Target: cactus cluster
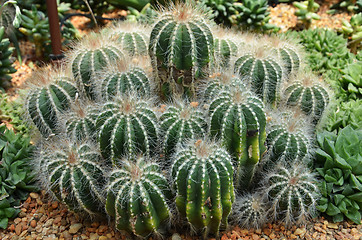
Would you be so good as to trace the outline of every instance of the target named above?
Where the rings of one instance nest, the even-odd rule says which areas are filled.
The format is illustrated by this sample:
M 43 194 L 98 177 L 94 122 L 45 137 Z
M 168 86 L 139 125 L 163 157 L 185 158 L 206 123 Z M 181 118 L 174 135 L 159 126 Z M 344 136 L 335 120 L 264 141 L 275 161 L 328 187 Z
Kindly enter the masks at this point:
M 88 35 L 75 46 L 64 63 L 64 71 L 57 72 L 53 70 L 36 76 L 39 86 L 30 91 L 27 100 L 28 117 L 43 134 L 42 141 L 51 141 L 53 148 L 41 149 L 37 161 L 38 170 L 47 169 L 40 176 L 53 194 L 72 209 L 90 213 L 107 213 L 115 222 L 115 227 L 130 234 L 144 237 L 161 234 L 170 227 L 184 224 L 205 237 L 212 234 L 217 237 L 219 230 L 227 227 L 229 215 L 233 215 L 233 222 L 250 227 L 262 227 L 266 214 L 264 206 L 274 206 L 276 216 L 279 220 L 287 212 L 286 222 L 298 221 L 307 216 L 315 200 L 311 198 L 316 190 L 308 184 L 311 179 L 291 163 L 305 161 L 311 150 L 310 138 L 306 133 L 307 129 L 299 114 L 302 110 L 289 110 L 282 113 L 282 121 L 275 117 L 277 110 L 290 102 L 281 92 L 285 84 L 293 84 L 297 81 L 291 76 L 300 70 L 302 65 L 298 47 L 281 44 L 268 50 L 266 42 L 254 36 L 231 33 L 213 38 L 215 29 L 199 8 L 188 3 L 179 3 L 159 12 L 152 29 L 149 34 L 145 31 L 150 57 L 129 52 L 129 46 L 138 44 L 135 40 L 137 25 L 131 30 L 124 25 Z M 254 53 L 247 52 L 247 41 L 236 40 L 248 38 L 262 43 Z M 313 106 L 312 112 L 321 114 L 327 102 Z M 308 192 L 301 199 L 289 197 L 288 192 L 294 192 L 298 197 L 308 185 Z M 288 160 L 286 171 L 273 168 Z M 283 185 L 275 186 L 278 176 L 282 179 Z M 270 163 L 268 168 L 263 168 L 263 163 Z M 254 191 L 262 191 L 260 196 L 255 195 Z M 236 195 L 238 200 L 232 208 Z

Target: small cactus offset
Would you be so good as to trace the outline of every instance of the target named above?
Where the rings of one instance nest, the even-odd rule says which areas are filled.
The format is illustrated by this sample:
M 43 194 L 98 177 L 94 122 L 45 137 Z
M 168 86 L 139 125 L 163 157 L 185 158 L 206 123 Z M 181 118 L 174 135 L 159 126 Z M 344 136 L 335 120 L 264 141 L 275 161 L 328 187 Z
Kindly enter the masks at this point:
M 253 177 L 256 164 L 258 163 L 266 149 L 264 145 L 266 137 L 265 126 L 266 128 L 266 118 L 264 110 L 264 106 L 261 100 L 245 88 L 239 88 L 235 87 L 227 91 L 223 91 L 217 96 L 213 100 L 210 104 L 209 111 L 210 120 L 209 127 L 209 131 L 211 135 L 220 138 L 228 150 L 236 160 L 235 165 L 237 170 L 235 182 L 238 189 L 242 191 L 248 188 Z
M 151 79 L 147 70 L 147 65 L 143 68 L 136 66 L 125 61 L 121 61 L 101 71 L 102 73 L 102 77 L 100 80 L 100 90 L 101 98 L 108 101 L 113 99 L 115 96 L 132 92 L 132 93 L 136 93 L 141 96 L 151 96 Z
M 315 76 L 311 74 L 307 74 L 303 73 L 296 77 L 294 81 L 290 81 L 284 85 L 284 96 L 287 104 L 291 106 L 297 106 L 306 114 L 312 117 L 314 122 L 318 122 L 323 112 L 326 108 L 328 104 L 330 99 L 328 89 L 326 85 Z
M 68 57 L 70 61 L 71 66 L 73 74 L 79 85 L 81 90 L 85 92 L 85 93 L 89 98 L 94 100 L 96 97 L 95 84 L 92 80 L 92 76 L 95 72 L 103 69 L 104 67 L 109 66 L 124 58 L 124 53 L 120 50 L 120 46 L 113 42 L 108 38 L 95 33 L 91 33 L 91 34 L 87 36 L 79 43 L 75 46 L 75 50 L 71 51 Z
M 316 211 L 315 207 L 318 199 L 318 194 L 319 190 L 316 184 L 316 180 L 313 175 L 305 165 L 301 164 L 302 159 L 293 159 L 295 163 L 289 164 L 280 162 L 275 168 L 275 169 L 267 174 L 265 178 L 265 183 L 263 191 L 268 202 L 270 213 L 274 218 L 282 220 L 287 226 L 303 224 Z
M 10 87 L 11 83 L 10 84 L 11 77 L 9 74 L 15 73 L 16 69 L 12 66 L 13 62 L 14 61 L 10 58 L 13 52 L 13 48 L 11 46 L 10 48 L 10 43 L 9 39 L 5 38 L 4 39 L 5 33 L 5 29 L 4 27 L 0 27 L 0 87 L 4 87 L 5 88 Z
M 33 90 L 29 92 L 26 102 L 26 107 L 28 116 L 44 137 L 48 137 L 51 134 L 55 134 L 59 132 L 60 114 L 70 109 L 71 104 L 74 102 L 79 93 L 75 83 L 68 76 L 68 74 L 63 71 L 57 71 L 54 69 L 50 69 L 41 71 L 34 75 L 32 82 L 35 86 Z
M 303 159 L 310 151 L 313 128 L 308 118 L 298 109 L 288 109 L 286 110 L 273 110 L 268 114 L 269 124 L 267 124 L 267 137 L 266 141 L 270 154 L 267 162 L 274 166 L 277 161 L 282 160 L 287 161 L 291 159 Z
M 96 127 L 99 132 L 98 141 L 104 158 L 113 160 L 116 165 L 117 163 L 117 159 L 123 156 L 132 156 L 138 153 L 143 153 L 148 157 L 152 152 L 154 155 L 158 139 L 158 120 L 148 101 L 146 101 L 139 99 L 134 95 L 122 95 L 111 102 L 107 102 L 102 106 L 103 111 L 99 113 L 96 123 Z
M 260 194 L 255 193 L 253 194 L 248 194 L 244 196 L 237 197 L 233 205 L 233 212 L 230 218 L 232 223 L 242 227 L 260 229 L 267 220 L 267 210 L 265 202 Z
M 97 133 L 95 124 L 98 114 L 98 110 L 96 107 L 89 104 L 83 104 L 77 99 L 74 104 L 71 105 L 70 111 L 65 114 L 66 121 L 65 122 L 65 130 L 69 138 L 75 141 L 82 141 L 87 139 L 92 140 L 96 140 Z
M 264 103 L 276 104 L 280 98 L 280 94 L 283 78 L 283 71 L 282 66 L 277 59 L 272 57 L 272 53 L 267 50 L 263 47 L 258 47 L 254 52 L 245 54 L 237 59 L 235 63 L 235 72 L 239 73 L 240 77 L 246 78 L 250 83 L 253 91 L 263 99 Z
M 232 58 L 237 56 L 238 50 L 238 46 L 240 43 L 238 40 L 236 35 L 223 29 L 219 28 L 211 29 L 214 36 L 214 49 L 215 61 L 219 64 L 224 67 L 228 67 L 231 63 Z
M 207 124 L 204 113 L 197 107 L 197 103 L 193 102 L 188 105 L 182 102 L 176 102 L 174 106 L 169 106 L 165 112 L 160 116 L 160 126 L 161 134 L 163 137 L 163 152 L 165 155 L 165 160 L 169 159 L 170 155 L 173 154 L 178 144 L 182 144 L 189 139 L 203 138 L 206 134 L 206 130 Z
M 226 228 L 228 217 L 231 211 L 232 204 L 234 200 L 233 175 L 233 169 L 230 155 L 219 144 L 205 140 L 194 140 L 186 146 L 178 149 L 174 157 L 174 161 L 172 167 L 172 179 L 177 192 L 176 197 L 176 205 L 180 215 L 186 218 L 193 228 L 203 231 L 205 238 L 209 232 L 217 235 L 220 227 Z
M 197 80 L 204 74 L 213 58 L 213 36 L 204 15 L 200 9 L 188 3 L 180 3 L 161 14 L 154 26 L 151 33 L 149 47 L 149 51 L 153 68 L 156 74 L 156 78 L 159 83 L 159 89 L 160 93 L 163 98 L 168 98 L 174 94 L 180 96 L 195 97 L 195 87 Z
M 117 168 L 112 171 L 107 189 L 107 195 L 106 210 L 109 215 L 115 218 L 115 222 L 117 230 L 124 230 L 135 235 L 145 237 L 153 233 L 157 233 L 164 223 L 167 222 L 171 215 L 171 212 L 168 206 L 168 201 L 172 199 L 172 194 L 169 188 L 169 184 L 167 180 L 162 174 L 158 165 L 151 160 L 141 156 L 135 161 L 122 160 L 122 168 Z
M 150 30 L 145 27 L 136 23 L 127 22 L 119 23 L 110 29 L 105 29 L 111 37 L 111 39 L 117 41 L 126 52 L 131 56 L 148 55 L 148 46 Z
M 64 143 L 54 142 L 49 147 L 42 151 L 40 158 L 39 180 L 55 195 L 57 199 L 68 206 L 73 211 L 88 213 L 92 215 L 96 214 L 100 215 L 104 214 L 104 209 L 105 197 L 103 192 L 106 185 L 105 173 L 105 169 L 102 165 L 102 159 L 100 153 L 95 146 L 87 142 L 83 143 L 69 142 Z

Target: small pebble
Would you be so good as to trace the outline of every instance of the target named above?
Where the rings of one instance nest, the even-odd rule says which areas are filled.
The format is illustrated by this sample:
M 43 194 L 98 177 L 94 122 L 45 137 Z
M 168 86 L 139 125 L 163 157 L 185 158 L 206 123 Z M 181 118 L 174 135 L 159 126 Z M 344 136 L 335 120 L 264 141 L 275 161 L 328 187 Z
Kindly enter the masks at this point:
M 30 225 L 33 229 L 34 228 L 36 227 L 36 220 L 31 220 Z
M 20 236 L 19 235 L 21 234 L 22 230 L 22 225 L 21 224 L 17 224 L 15 228 L 15 231 L 16 235 Z
M 76 224 L 72 224 L 69 228 L 69 233 L 74 234 L 78 232 L 82 227 L 83 225 L 80 223 L 74 223 Z
M 40 198 L 39 197 L 39 194 L 33 192 L 29 194 L 31 198 L 36 199 Z
M 328 222 L 327 226 L 329 227 L 327 228 L 338 229 L 338 225 L 339 224 L 335 223 Z

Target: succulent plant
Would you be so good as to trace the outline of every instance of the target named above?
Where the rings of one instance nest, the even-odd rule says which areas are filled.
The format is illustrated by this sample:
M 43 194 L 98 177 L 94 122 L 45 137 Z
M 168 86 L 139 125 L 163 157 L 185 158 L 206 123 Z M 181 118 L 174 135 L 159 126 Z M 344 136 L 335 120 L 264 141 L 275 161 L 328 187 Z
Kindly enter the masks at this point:
M 148 50 L 149 34 L 150 30 L 142 25 L 135 23 L 127 22 L 123 22 L 116 25 L 110 29 L 106 28 L 104 30 L 108 31 L 112 39 L 116 41 L 121 45 L 123 50 L 124 50 L 131 56 L 144 55 L 148 55 Z
M 274 59 L 271 54 L 263 48 L 258 47 L 254 52 L 245 54 L 237 59 L 235 63 L 235 72 L 239 73 L 240 77 L 245 78 L 249 81 L 254 92 L 263 99 L 264 103 L 276 104 L 279 100 L 280 96 L 281 87 L 283 79 L 283 73 L 282 66 L 275 57 Z
M 234 208 L 230 217 L 232 223 L 238 226 L 242 227 L 260 229 L 267 220 L 267 210 L 265 202 L 263 199 L 263 196 L 257 193 L 252 194 L 247 194 L 243 196 L 237 196 L 232 208 Z
M 340 31 L 341 32 L 342 32 L 345 38 L 350 38 L 351 42 L 350 40 L 349 46 L 351 50 L 352 53 L 357 54 L 357 50 L 361 48 L 362 36 L 362 11 L 361 13 L 353 15 L 350 20 L 350 22 L 344 19 L 342 21 L 342 27 Z
M 116 96 L 133 92 L 141 96 L 152 96 L 152 91 L 151 93 L 152 85 L 151 74 L 147 72 L 146 67 L 141 67 L 136 64 L 129 63 L 125 61 L 120 61 L 111 66 L 106 68 L 96 75 L 96 79 L 102 76 L 99 80 L 100 80 L 100 92 L 102 99 L 108 100 L 112 100 Z
M 191 139 L 202 138 L 206 136 L 207 123 L 205 119 L 205 115 L 201 109 L 197 107 L 197 103 L 193 102 L 188 105 L 180 101 L 176 101 L 173 106 L 168 106 L 166 110 L 160 117 L 160 130 L 163 137 L 163 144 L 162 148 L 165 155 L 166 160 L 169 160 L 169 158 L 174 152 L 178 144 L 182 144 Z
M 334 222 L 341 222 L 345 217 L 351 220 L 357 224 L 361 224 L 362 204 L 362 200 L 361 196 L 362 192 L 362 130 L 353 129 L 350 125 L 339 131 L 338 135 L 328 132 L 319 133 L 317 136 L 318 143 L 320 147 L 316 152 L 316 158 L 315 162 L 316 168 L 322 179 L 320 182 L 319 187 L 322 197 L 318 203 L 317 209 L 332 217 Z
M 74 77 L 78 82 L 78 84 L 85 93 L 89 98 L 94 100 L 96 96 L 96 88 L 95 84 L 92 80 L 92 75 L 97 71 L 104 69 L 104 67 L 109 66 L 124 58 L 124 55 L 120 48 L 117 44 L 106 37 L 93 33 L 91 33 L 84 38 L 75 46 L 68 56 L 71 66 Z
M 149 52 L 156 79 L 159 81 L 159 90 L 164 99 L 174 95 L 184 96 L 193 98 L 195 95 L 195 87 L 197 83 L 197 79 L 203 75 L 213 57 L 213 37 L 209 26 L 201 10 L 187 2 L 188 3 L 180 3 L 160 15 L 151 32 L 149 47 Z
M 349 98 L 356 99 L 361 99 L 362 97 L 362 77 L 361 79 L 362 73 L 362 61 L 357 61 L 354 63 L 352 63 L 346 66 L 341 72 L 343 74 L 341 78 L 340 77 L 341 86 L 346 92 L 347 93 Z
M 229 67 L 231 64 L 231 59 L 237 56 L 239 46 L 237 45 L 241 45 L 241 42 L 236 40 L 237 36 L 235 34 L 231 33 L 224 29 L 218 28 L 214 28 L 216 29 L 212 29 L 212 30 L 214 37 L 214 48 L 215 62 L 221 66 L 224 67 Z
M 71 103 L 75 101 L 76 97 L 79 93 L 74 81 L 62 70 L 58 71 L 54 69 L 49 69 L 47 70 L 39 71 L 34 77 L 32 81 L 34 85 L 34 89 L 27 94 L 26 104 L 27 114 L 31 120 L 43 136 L 47 137 L 51 134 L 59 133 L 59 118 L 61 113 L 66 111 L 71 107 Z
M 276 165 L 274 170 L 268 173 L 265 177 L 265 182 L 264 189 L 261 191 L 265 194 L 265 198 L 268 200 L 269 210 L 269 214 L 275 219 L 281 219 L 285 224 L 287 226 L 304 224 L 308 218 L 314 215 L 316 210 L 315 208 L 319 197 L 319 192 L 314 175 L 310 171 L 303 163 L 302 159 L 293 159 L 294 164 L 280 162 L 280 163 Z
M 267 112 L 267 118 L 271 121 L 267 125 L 267 136 L 266 140 L 268 148 L 269 154 L 268 160 L 266 164 L 267 167 L 274 166 L 277 161 L 289 161 L 295 159 L 302 159 L 311 152 L 311 142 L 313 138 L 312 135 L 314 129 L 307 117 L 298 109 L 288 109 L 286 110 L 273 110 L 268 114 Z
M 294 7 L 296 7 L 295 15 L 297 16 L 299 21 L 301 21 L 305 28 L 308 29 L 310 28 L 312 20 L 319 20 L 320 18 L 320 16 L 316 13 L 318 10 L 320 6 L 320 5 L 313 0 L 306 0 L 308 1 L 298 2 L 293 2 Z
M 172 168 L 172 178 L 176 192 L 176 205 L 181 216 L 186 217 L 188 222 L 197 230 L 202 230 L 205 237 L 209 233 L 218 234 L 219 228 L 227 226 L 227 218 L 231 211 L 232 204 L 234 200 L 233 173 L 233 169 L 230 155 L 219 144 L 205 140 L 193 140 L 187 145 L 178 149 L 174 157 Z
M 130 22 L 136 22 L 149 25 L 154 23 L 158 16 L 158 12 L 155 11 L 152 7 L 150 3 L 148 3 L 139 11 L 136 9 L 132 7 L 128 6 L 127 9 L 128 9 L 127 14 L 127 21 Z
M 99 132 L 98 139 L 103 157 L 113 160 L 116 165 L 119 158 L 126 156 L 132 156 L 138 153 L 143 153 L 147 156 L 155 153 L 158 139 L 158 120 L 148 101 L 139 99 L 134 95 L 123 95 L 110 102 L 106 102 L 102 107 L 103 111 L 99 113 L 96 123 L 96 127 Z
M 37 58 L 42 58 L 44 50 L 45 44 L 49 41 L 50 37 L 48 19 L 44 13 L 40 11 L 33 5 L 31 10 L 23 9 L 23 13 L 21 16 L 22 20 L 21 22 L 21 26 L 19 29 L 20 32 L 27 36 L 30 41 L 34 43 L 35 47 L 35 54 Z
M 61 144 L 57 141 L 49 144 L 49 146 L 42 150 L 39 161 L 39 179 L 45 187 L 53 193 L 57 199 L 68 206 L 71 210 L 79 212 L 87 213 L 91 215 L 102 215 L 104 212 L 103 208 L 105 201 L 104 190 L 106 183 L 105 174 L 105 169 L 102 163 L 102 158 L 100 153 L 95 146 L 86 142 L 82 143 L 69 141 Z
M 210 120 L 209 127 L 209 133 L 214 137 L 220 138 L 227 149 L 235 159 L 236 175 L 235 184 L 238 189 L 242 191 L 248 188 L 253 177 L 256 164 L 258 163 L 266 149 L 264 145 L 266 137 L 265 127 L 266 125 L 266 118 L 262 101 L 246 89 L 236 87 L 226 91 L 221 91 L 213 100 L 210 104 L 209 111 Z
M 297 106 L 306 114 L 312 117 L 314 122 L 318 122 L 323 112 L 326 108 L 329 103 L 330 98 L 327 86 L 320 80 L 315 76 L 311 74 L 307 74 L 303 73 L 296 77 L 295 81 L 286 82 L 283 93 L 285 97 L 287 104 L 291 106 Z
M 230 27 L 233 25 L 234 21 L 233 17 L 236 13 L 235 4 L 236 0 L 202 0 L 200 4 L 204 5 L 210 9 L 215 22 L 218 24 L 222 24 L 226 27 Z
M 69 138 L 75 141 L 96 140 L 97 135 L 96 126 L 96 121 L 98 114 L 99 110 L 94 106 L 88 103 L 88 104 L 83 102 L 76 98 L 74 105 L 73 103 L 70 107 L 70 111 L 65 113 L 65 130 Z
M 13 62 L 11 56 L 13 52 L 13 48 L 11 47 L 10 46 L 10 40 L 4 37 L 5 33 L 5 29 L 4 27 L 0 27 L 0 87 L 8 88 L 11 84 L 10 81 L 12 77 L 8 74 L 15 73 L 16 69 L 12 66 Z
M 106 210 L 109 215 L 115 218 L 115 222 L 117 230 L 124 230 L 139 236 L 145 237 L 153 233 L 157 233 L 159 229 L 163 227 L 170 217 L 171 213 L 168 203 L 173 197 L 171 190 L 169 188 L 169 184 L 166 178 L 162 174 L 160 169 L 153 159 L 149 159 L 142 156 L 136 159 L 122 160 L 122 167 L 116 168 L 112 171 L 107 189 L 107 195 Z

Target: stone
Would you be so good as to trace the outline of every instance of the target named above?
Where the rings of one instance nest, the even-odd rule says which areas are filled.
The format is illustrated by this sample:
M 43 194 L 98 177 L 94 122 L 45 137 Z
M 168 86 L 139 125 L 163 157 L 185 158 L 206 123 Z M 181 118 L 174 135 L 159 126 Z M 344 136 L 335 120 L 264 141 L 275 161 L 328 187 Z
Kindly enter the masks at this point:
M 16 235 L 20 236 L 19 235 L 21 234 L 22 230 L 22 225 L 21 224 L 17 224 L 15 228 L 15 231 Z
M 101 236 L 100 235 L 99 240 L 107 240 L 109 239 L 105 236 Z
M 182 240 L 181 236 L 177 233 L 174 233 L 172 236 L 172 240 Z
M 294 233 L 294 235 L 298 235 L 296 236 L 301 235 L 305 234 L 306 230 L 305 228 L 300 229 L 302 228 L 297 228 Z
M 338 224 L 334 223 L 328 222 L 327 226 L 329 227 L 327 228 L 338 229 Z
M 78 232 L 82 227 L 83 225 L 80 223 L 74 223 L 76 224 L 72 224 L 69 228 L 69 233 L 74 234 Z
M 36 227 L 36 222 L 37 224 L 36 220 L 32 219 L 34 220 L 31 220 L 30 225 L 33 229 L 34 228 Z
M 44 227 L 48 227 L 52 225 L 54 220 L 55 219 L 49 219 L 45 222 Z
M 29 194 L 31 198 L 36 199 L 40 198 L 39 197 L 39 194 L 33 192 Z

